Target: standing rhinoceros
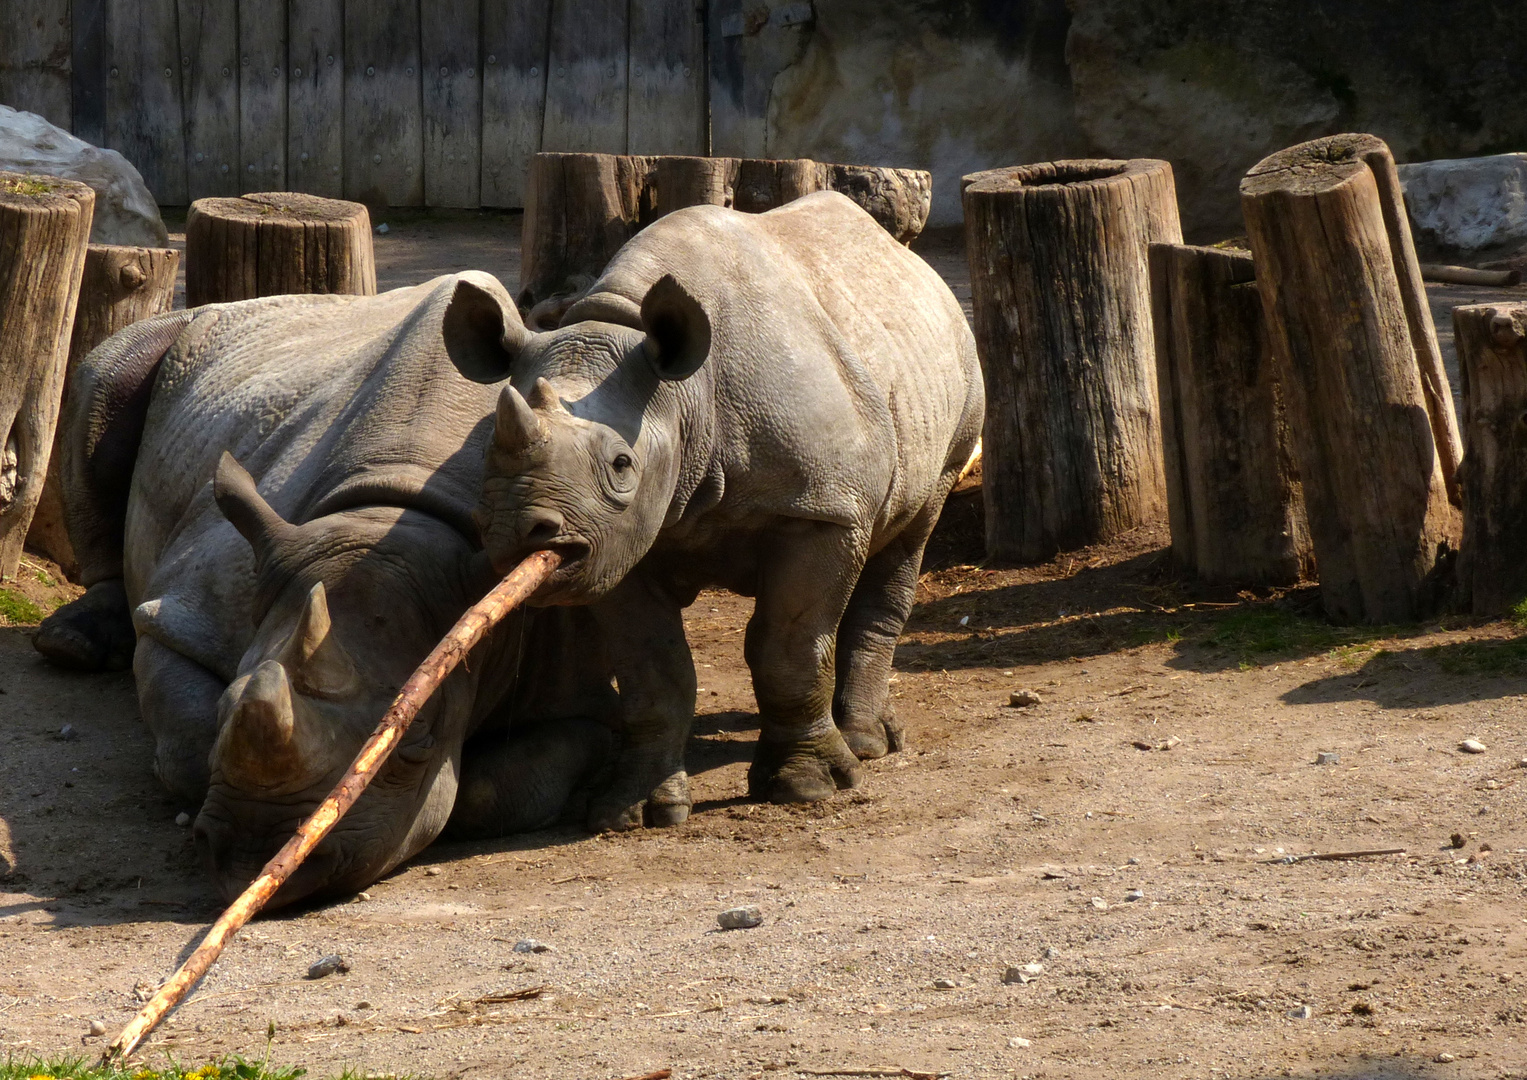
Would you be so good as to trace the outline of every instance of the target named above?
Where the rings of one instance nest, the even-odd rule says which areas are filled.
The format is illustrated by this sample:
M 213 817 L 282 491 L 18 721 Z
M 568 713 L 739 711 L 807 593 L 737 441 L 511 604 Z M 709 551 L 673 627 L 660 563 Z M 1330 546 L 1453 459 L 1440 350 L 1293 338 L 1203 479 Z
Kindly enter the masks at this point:
M 479 512 L 486 548 L 500 572 L 538 547 L 560 550 L 566 561 L 534 600 L 545 605 L 589 605 L 610 650 L 627 735 L 612 785 L 590 805 L 592 828 L 625 828 L 684 820 L 690 805 L 683 756 L 697 685 L 680 614 L 704 586 L 722 586 L 757 599 L 744 643 L 760 715 L 760 739 L 749 777 L 752 794 L 778 801 L 814 801 L 856 781 L 857 759 L 884 755 L 901 737 L 887 693 L 894 647 L 911 607 L 922 553 L 948 493 L 979 440 L 984 393 L 974 343 L 959 305 L 939 276 L 843 195 L 820 192 L 759 216 L 705 205 L 668 214 L 629 241 L 556 330 L 532 334 L 509 306 L 477 323 L 479 346 L 452 352 L 464 375 L 487 383 L 513 376 L 499 397 Z
M 493 579 L 472 520 L 497 389 L 462 380 L 448 357 L 457 339 L 476 348 L 476 323 L 509 302 L 503 288 L 488 275 L 467 273 L 372 297 L 287 296 L 175 312 L 131 327 L 94 350 L 77 371 L 62 440 L 68 522 L 89 591 L 43 623 L 36 645 L 51 658 L 80 667 L 107 667 L 131 654 L 144 718 L 156 741 L 156 772 L 173 793 L 202 804 L 194 832 L 204 858 L 226 894 L 239 891 L 343 772 L 412 669 Z M 615 699 L 591 629 L 544 612 L 500 628 L 432 697 L 377 780 L 279 895 L 278 902 L 364 886 L 429 843 L 447 825 L 477 835 L 537 827 L 557 818 L 569 793 L 607 752 Z

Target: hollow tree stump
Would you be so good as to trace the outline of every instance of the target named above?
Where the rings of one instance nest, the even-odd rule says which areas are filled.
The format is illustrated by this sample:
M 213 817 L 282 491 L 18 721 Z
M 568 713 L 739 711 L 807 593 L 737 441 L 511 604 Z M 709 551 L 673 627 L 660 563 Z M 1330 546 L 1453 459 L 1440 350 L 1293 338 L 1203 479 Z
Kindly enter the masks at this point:
M 1165 161 L 1139 159 L 1127 161 L 1078 160 L 993 170 L 964 177 L 963 196 L 977 343 L 985 380 L 987 406 L 983 442 L 983 480 L 988 555 L 1002 561 L 1032 562 L 1113 536 L 1166 515 L 1147 258 L 1147 244 L 1182 242 L 1171 168 Z
M 1292 458 L 1281 395 L 1268 348 L 1250 254 L 1183 245 L 1151 244 L 1149 254 L 1164 465 L 1174 557 L 1183 568 L 1214 584 L 1290 585 L 1313 573 L 1313 558 L 1305 518 L 1302 489 Z
M 172 309 L 179 257 L 176 250 L 90 244 L 87 251 L 69 348 L 63 396 L 69 393 L 69 376 L 84 356 L 112 334 L 136 322 Z M 58 470 L 59 459 L 56 443 L 41 498 L 26 535 L 26 545 L 54 560 L 71 580 L 78 570 L 64 520 L 62 494 Z
M 70 340 L 93 216 L 94 192 L 82 183 L 52 177 L 0 172 L 0 580 L 13 578 L 18 568 L 24 542 L 46 478 L 61 400 Z
M 188 307 L 291 293 L 375 295 L 376 279 L 369 214 L 362 204 L 296 193 L 251 193 L 235 198 L 204 198 L 192 203 L 186 227 L 186 301 Z
M 1463 306 L 1452 310 L 1464 411 L 1465 454 L 1460 471 L 1464 523 L 1460 559 L 1460 586 L 1476 615 L 1499 615 L 1527 595 L 1527 485 L 1522 484 L 1527 472 L 1527 304 Z
M 597 153 L 538 153 L 531 159 L 522 229 L 521 289 L 516 301 L 522 313 L 536 313 L 532 325 L 554 326 L 546 309 L 537 306 L 578 293 L 592 283 L 618 249 L 652 216 L 650 159 Z
M 1421 322 L 1409 281 L 1420 287 L 1404 214 L 1396 215 L 1385 177 L 1393 169 L 1386 147 L 1370 135 L 1340 135 L 1301 144 L 1264 159 L 1241 181 L 1241 197 L 1271 344 L 1285 397 L 1325 609 L 1337 621 L 1378 623 L 1418 619 L 1441 605 L 1460 531 L 1459 511 L 1449 502 L 1449 430 L 1456 431 L 1445 373 L 1426 356 L 1430 319 Z

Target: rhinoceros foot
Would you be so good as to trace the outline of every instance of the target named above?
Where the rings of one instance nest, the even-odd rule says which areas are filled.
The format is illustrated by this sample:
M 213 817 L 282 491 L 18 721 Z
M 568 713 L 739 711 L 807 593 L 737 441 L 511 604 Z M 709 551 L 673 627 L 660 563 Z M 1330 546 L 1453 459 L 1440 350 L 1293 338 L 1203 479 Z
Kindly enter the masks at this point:
M 626 831 L 643 827 L 668 827 L 682 824 L 689 815 L 691 804 L 687 774 L 682 771 L 672 773 L 655 787 L 648 788 L 636 770 L 614 782 L 610 789 L 590 802 L 587 826 L 593 832 Z
M 122 581 L 113 579 L 93 584 L 84 595 L 62 607 L 43 620 L 34 639 L 34 647 L 51 661 L 61 666 L 82 671 L 123 670 L 131 666 L 136 638 Z
M 777 803 L 815 802 L 828 798 L 838 789 L 856 787 L 859 782 L 858 759 L 835 727 L 812 739 L 786 742 L 760 741 L 749 771 L 749 791 L 751 797 Z
M 903 748 L 903 727 L 888 702 L 880 718 L 867 722 L 846 721 L 841 728 L 843 738 L 849 748 L 859 760 L 878 759 Z

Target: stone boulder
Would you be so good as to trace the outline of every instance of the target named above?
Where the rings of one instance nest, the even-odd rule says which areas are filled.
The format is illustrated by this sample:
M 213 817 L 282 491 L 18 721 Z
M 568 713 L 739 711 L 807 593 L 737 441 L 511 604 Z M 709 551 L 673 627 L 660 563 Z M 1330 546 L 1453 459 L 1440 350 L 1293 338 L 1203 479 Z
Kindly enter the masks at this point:
M 156 204 L 137 169 L 118 152 L 95 147 L 53 125 L 39 115 L 0 105 L 0 170 L 37 173 L 68 178 L 85 183 L 94 190 L 96 197 L 91 243 L 163 248 L 167 243 L 168 235 Z
M 1472 158 L 1440 160 L 1398 166 L 1413 229 L 1421 241 L 1440 248 L 1470 251 L 1527 245 L 1527 153 L 1510 153 Z

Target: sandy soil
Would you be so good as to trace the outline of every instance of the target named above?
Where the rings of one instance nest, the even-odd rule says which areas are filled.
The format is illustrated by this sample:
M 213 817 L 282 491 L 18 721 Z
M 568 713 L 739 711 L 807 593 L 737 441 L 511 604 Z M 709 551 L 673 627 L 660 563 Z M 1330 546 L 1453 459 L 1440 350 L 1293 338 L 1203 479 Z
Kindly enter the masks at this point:
M 703 689 L 689 757 L 698 807 L 682 828 L 596 838 L 569 828 L 493 843 L 438 845 L 352 902 L 263 920 L 243 932 L 199 990 L 150 1041 L 147 1055 L 263 1054 L 313 1070 L 475 1077 L 618 1078 L 670 1067 L 677 1078 L 750 1078 L 882 1065 L 968 1077 L 1527 1077 L 1527 798 L 1522 694 L 1527 690 L 1527 642 L 1510 623 L 1456 619 L 1401 630 L 1339 631 L 1313 619 L 1310 588 L 1275 597 L 1200 595 L 1172 576 L 1158 531 L 1020 570 L 979 568 L 979 500 L 967 492 L 950 504 L 902 647 L 894 689 L 911 748 L 866 767 L 863 787 L 807 808 L 755 805 L 742 798 L 757 727 L 740 647 L 750 601 L 705 594 L 688 615 Z M 0 1053 L 93 1052 L 104 1040 L 82 1038 L 92 1018 L 115 1030 L 189 949 L 218 908 L 171 802 L 157 786 L 129 677 L 61 674 L 40 661 L 24 627 L 0 629 Z M 434 224 L 431 243 L 377 249 L 384 274 L 423 278 L 493 242 L 481 222 Z M 718 933 L 716 912 L 747 903 L 762 908 L 760 928 Z M 1287 863 L 1282 855 L 1388 848 L 1405 854 Z M 307 981 L 309 963 L 337 951 L 351 971 Z M 1027 982 L 1003 983 L 1007 967 L 1042 964 Z M 1040 705 L 1010 708 L 1010 691 L 1035 689 Z M 958 279 L 957 243 L 932 260 Z M 44 606 L 62 591 L 37 579 L 27 587 Z M 1482 740 L 1486 753 L 1461 753 L 1463 738 Z M 516 952 L 531 937 L 551 951 Z

